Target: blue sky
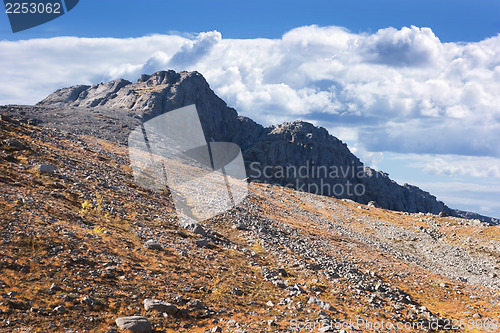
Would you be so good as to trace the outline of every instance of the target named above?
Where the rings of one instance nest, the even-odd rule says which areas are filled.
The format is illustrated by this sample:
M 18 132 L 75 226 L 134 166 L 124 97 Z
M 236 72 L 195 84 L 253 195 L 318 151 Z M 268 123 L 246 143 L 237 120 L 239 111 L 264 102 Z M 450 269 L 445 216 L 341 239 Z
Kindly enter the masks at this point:
M 182 1 L 82 0 L 72 11 L 57 19 L 29 30 L 12 34 L 5 14 L 0 16 L 0 104 L 33 104 L 59 88 L 80 84 L 93 84 L 123 77 L 134 82 L 140 74 L 167 69 L 200 71 L 215 92 L 240 113 L 266 125 L 301 119 L 324 127 L 349 145 L 350 149 L 367 164 L 389 173 L 397 182 L 414 184 L 432 193 L 452 207 L 500 217 L 500 42 L 500 1 L 395 1 L 391 0 L 323 1 Z
M 102 37 L 138 37 L 154 33 L 164 34 L 174 31 L 186 33 L 196 33 L 204 31 L 217 30 L 226 38 L 278 38 L 286 32 L 296 27 L 314 24 L 322 26 L 336 25 L 345 27 L 356 33 L 365 32 L 373 32 L 391 26 L 397 28 L 413 25 L 421 27 L 430 27 L 442 42 L 455 41 L 477 41 L 496 35 L 500 30 L 500 2 L 492 0 L 430 0 L 411 1 L 401 0 L 364 0 L 338 1 L 324 0 L 300 1 L 288 0 L 220 1 L 193 0 L 181 1 L 151 0 L 144 1 L 132 0 L 82 0 L 70 13 L 42 26 L 15 34 L 9 33 L 9 24 L 3 14 L 0 28 L 1 38 L 11 40 L 59 36 Z

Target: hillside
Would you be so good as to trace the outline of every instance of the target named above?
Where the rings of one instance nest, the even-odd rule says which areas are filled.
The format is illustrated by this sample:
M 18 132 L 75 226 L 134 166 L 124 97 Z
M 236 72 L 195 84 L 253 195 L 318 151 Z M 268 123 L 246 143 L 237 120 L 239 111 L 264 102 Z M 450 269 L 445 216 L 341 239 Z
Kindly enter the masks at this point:
M 8 106 L 0 108 L 0 113 L 21 116 L 36 122 L 75 133 L 86 134 L 118 142 L 126 142 L 128 134 L 140 123 L 180 107 L 192 104 L 196 105 L 204 132 L 207 141 L 222 141 L 237 143 L 242 149 L 248 176 L 251 181 L 291 187 L 302 191 L 348 199 L 365 204 L 373 201 L 382 208 L 415 213 L 420 212 L 437 214 L 444 212 L 459 215 L 429 193 L 410 185 L 400 185 L 389 178 L 387 174 L 364 166 L 362 162 L 348 150 L 347 145 L 322 128 L 305 122 L 299 121 L 264 127 L 245 117 L 240 116 L 212 91 L 203 76 L 196 72 L 161 71 L 150 75 L 142 75 L 135 84 L 122 79 L 90 86 L 80 85 L 58 90 L 33 107 Z M 306 175 L 299 175 L 297 169 L 306 168 Z M 486 221 L 495 222 L 490 219 L 476 216 Z M 331 170 L 337 171 L 332 177 Z M 287 172 L 291 167 L 293 172 Z
M 478 221 L 420 213 L 407 213 L 376 208 L 346 200 L 306 193 L 275 185 L 250 183 L 250 194 L 241 205 L 190 230 L 180 227 L 168 192 L 152 192 L 140 188 L 134 183 L 128 160 L 127 147 L 119 141 L 139 119 L 126 109 L 89 109 L 85 106 L 41 106 L 35 107 L 8 107 L 9 115 L 0 117 L 0 287 L 0 332 L 117 332 L 116 318 L 136 315 L 143 316 L 156 332 L 289 332 L 297 331 L 370 332 L 421 332 L 436 326 L 442 331 L 486 331 L 485 324 L 493 331 L 498 331 L 499 305 L 500 227 Z M 285 129 L 261 129 L 271 135 L 287 135 L 289 126 Z M 237 118 L 246 126 L 261 130 L 248 119 Z

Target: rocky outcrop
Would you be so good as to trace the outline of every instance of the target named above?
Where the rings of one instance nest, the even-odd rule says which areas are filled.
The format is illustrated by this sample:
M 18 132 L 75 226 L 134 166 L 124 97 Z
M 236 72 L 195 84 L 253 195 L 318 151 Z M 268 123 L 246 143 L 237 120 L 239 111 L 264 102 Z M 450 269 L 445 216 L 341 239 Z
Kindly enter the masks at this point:
M 135 83 L 120 79 L 105 83 L 96 84 L 91 86 L 78 86 L 60 89 L 55 92 L 37 104 L 37 106 L 64 107 L 97 107 L 101 109 L 122 109 L 134 112 L 136 116 L 146 121 L 166 112 L 188 105 L 196 104 L 202 126 L 207 140 L 242 142 L 261 133 L 263 127 L 250 120 L 240 116 L 211 90 L 208 84 L 201 74 L 194 72 L 185 72 L 177 73 L 171 70 L 158 72 L 152 75 L 142 75 L 139 80 Z
M 449 214 L 449 215 L 457 217 L 462 218 L 473 220 L 477 220 L 491 224 L 495 225 L 499 225 L 500 223 L 500 219 L 486 216 L 477 213 L 453 209 Z
M 380 207 L 393 210 L 411 212 L 429 212 L 435 214 L 442 212 L 449 212 L 450 210 L 443 202 L 438 201 L 436 197 L 427 192 L 422 190 L 416 186 L 408 184 L 400 185 L 389 178 L 388 174 L 365 166 L 365 171 L 363 179 L 365 186 L 366 192 L 359 202 L 366 203 L 373 201 Z
M 264 128 L 250 119 L 240 116 L 212 91 L 203 76 L 196 72 L 185 72 L 177 73 L 171 70 L 158 72 L 151 75 L 142 75 L 136 83 L 120 80 L 88 86 L 81 85 L 59 90 L 37 104 L 37 108 L 50 107 L 99 110 L 99 117 L 105 117 L 107 112 L 112 113 L 114 122 L 120 121 L 120 114 L 131 113 L 140 121 L 146 121 L 166 112 L 195 103 L 207 141 L 224 141 L 237 143 L 242 149 L 249 179 L 255 181 L 285 186 L 312 193 L 351 199 L 364 204 L 374 200 L 381 208 L 411 212 L 428 212 L 437 214 L 443 211 L 449 212 L 449 208 L 430 194 L 414 186 L 406 184 L 402 186 L 391 180 L 387 174 L 364 166 L 362 162 L 350 152 L 346 144 L 328 133 L 326 129 L 301 121 L 289 122 Z

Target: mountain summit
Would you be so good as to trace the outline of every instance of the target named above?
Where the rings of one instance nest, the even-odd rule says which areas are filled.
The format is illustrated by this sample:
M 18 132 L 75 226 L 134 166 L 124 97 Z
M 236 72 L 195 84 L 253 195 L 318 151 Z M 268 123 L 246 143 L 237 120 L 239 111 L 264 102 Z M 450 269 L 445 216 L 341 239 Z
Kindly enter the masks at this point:
M 389 178 L 388 174 L 365 166 L 348 148 L 346 144 L 329 133 L 326 129 L 301 121 L 297 121 L 264 127 L 245 117 L 240 116 L 212 91 L 203 76 L 197 72 L 177 72 L 170 70 L 142 76 L 134 83 L 121 79 L 93 85 L 79 85 L 58 90 L 36 105 L 38 114 L 45 114 L 39 121 L 50 122 L 55 126 L 85 133 L 90 131 L 95 135 L 124 142 L 131 128 L 142 122 L 183 106 L 196 104 L 200 119 L 207 141 L 223 141 L 236 143 L 241 147 L 250 181 L 254 181 L 290 187 L 298 190 L 353 200 L 364 204 L 371 203 L 385 209 L 409 212 L 460 214 L 460 212 L 452 210 L 429 193 L 409 184 L 400 185 Z M 56 113 L 42 111 L 58 109 Z
M 498 323 L 489 319 L 500 317 L 498 292 L 500 288 L 500 226 L 453 216 L 401 212 L 378 208 L 376 204 L 411 210 L 446 208 L 427 193 L 409 185 L 400 186 L 378 171 L 366 167 L 350 152 L 346 145 L 322 128 L 298 121 L 264 128 L 247 118 L 241 117 L 214 94 L 200 74 L 169 72 L 142 77 L 136 84 L 122 80 L 91 86 L 80 86 L 59 90 L 36 106 L 0 105 L 0 289 L 0 332 L 34 331 L 53 332 L 186 332 L 195 333 L 231 331 L 262 332 L 319 331 L 394 332 L 444 331 L 458 321 L 464 331 L 498 331 Z M 204 139 L 238 142 L 243 150 L 250 179 L 245 198 L 232 208 L 197 223 L 184 223 L 177 209 L 175 188 L 139 186 L 133 167 L 134 156 L 125 142 L 137 132 L 162 156 L 164 150 L 176 148 L 195 157 Z M 227 201 L 211 189 L 209 181 L 195 189 L 202 199 L 204 195 L 217 207 L 223 207 Z M 162 140 L 146 140 L 169 129 L 174 138 L 197 137 L 192 150 L 158 135 Z M 365 205 L 321 194 L 340 189 L 353 190 L 353 199 L 378 201 Z M 201 117 L 205 130 L 187 131 L 177 119 Z M 228 193 L 234 180 L 230 172 L 224 180 Z M 154 152 L 152 148 L 143 166 L 146 171 L 151 164 Z M 200 174 L 198 164 L 179 164 Z M 161 163 L 165 174 L 175 169 Z M 230 170 L 233 163 L 219 162 Z M 160 131 L 150 131 L 152 121 Z M 366 193 L 354 193 L 362 187 Z M 211 164 L 221 160 L 211 157 Z M 158 174 L 145 172 L 144 177 Z

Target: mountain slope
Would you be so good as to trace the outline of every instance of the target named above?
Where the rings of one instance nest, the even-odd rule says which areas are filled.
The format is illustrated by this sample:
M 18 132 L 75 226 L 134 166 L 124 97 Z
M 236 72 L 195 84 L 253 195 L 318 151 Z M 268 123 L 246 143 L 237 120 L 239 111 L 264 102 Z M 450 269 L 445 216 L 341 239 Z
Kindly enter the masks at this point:
M 2 116 L 0 120 L 0 293 L 0 332 L 117 332 L 116 318 L 141 314 L 151 323 L 155 332 L 253 332 L 334 331 L 374 332 L 373 325 L 385 325 L 378 332 L 424 332 L 433 327 L 447 333 L 450 327 L 461 325 L 466 332 L 499 330 L 494 321 L 499 315 L 500 227 L 458 218 L 396 212 L 302 192 L 283 187 L 254 183 L 249 186 L 250 195 L 240 206 L 204 222 L 199 228 L 188 230 L 180 227 L 169 192 L 152 192 L 140 188 L 134 183 L 125 147 L 111 140 L 103 140 L 90 135 L 79 135 Z M 148 298 L 168 303 L 150 308 Z
M 120 122 L 125 113 L 133 112 L 133 116 L 139 120 L 146 121 L 171 110 L 190 104 L 196 104 L 207 141 L 213 140 L 237 143 L 242 149 L 250 180 L 285 186 L 308 192 L 350 199 L 365 204 L 373 200 L 381 207 L 399 211 L 432 213 L 451 212 L 449 208 L 430 194 L 414 186 L 407 185 L 401 186 L 390 179 L 387 174 L 363 166 L 362 162 L 350 152 L 346 145 L 323 129 L 301 121 L 286 123 L 265 128 L 245 117 L 238 116 L 237 112 L 215 95 L 202 75 L 196 72 L 186 72 L 162 71 L 149 75 L 143 75 L 135 84 L 125 80 L 119 80 L 88 86 L 76 86 L 59 90 L 37 104 L 38 112 L 44 108 L 56 108 L 60 110 L 88 109 L 89 115 L 94 112 L 123 114 L 114 121 Z M 307 168 L 305 177 L 298 174 L 300 168 Z M 57 123 L 66 122 L 65 118 L 58 118 Z M 122 131 L 122 135 L 126 135 L 127 131 Z

